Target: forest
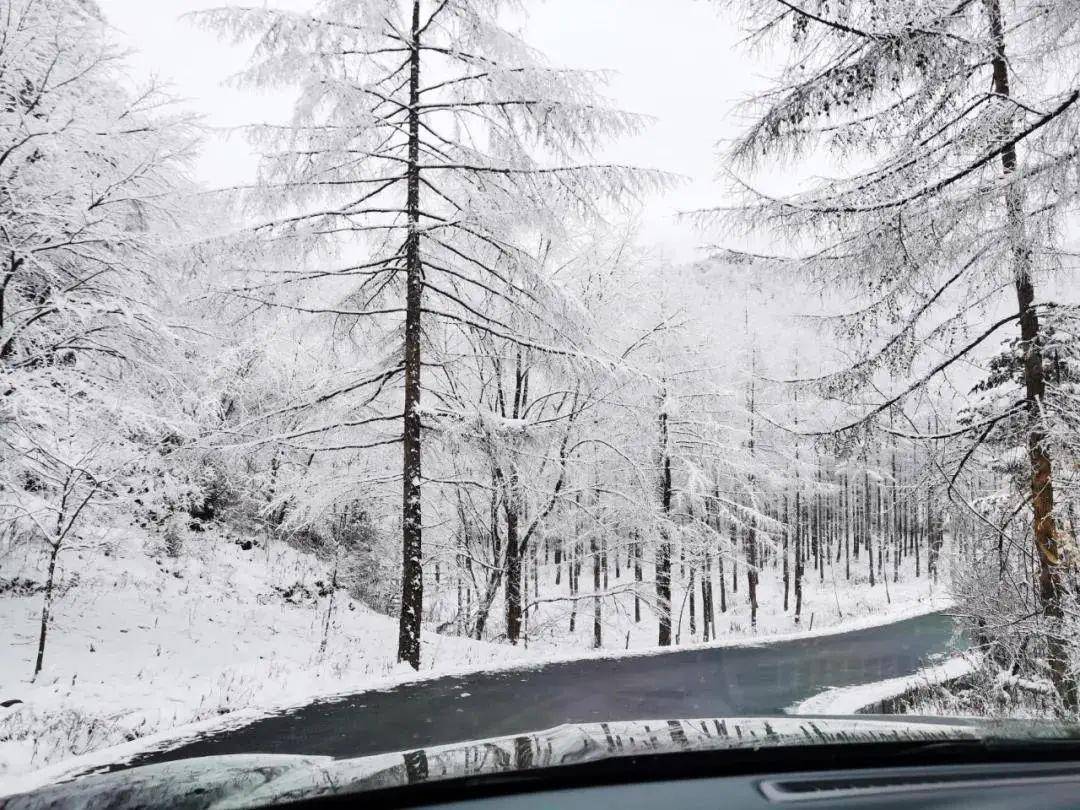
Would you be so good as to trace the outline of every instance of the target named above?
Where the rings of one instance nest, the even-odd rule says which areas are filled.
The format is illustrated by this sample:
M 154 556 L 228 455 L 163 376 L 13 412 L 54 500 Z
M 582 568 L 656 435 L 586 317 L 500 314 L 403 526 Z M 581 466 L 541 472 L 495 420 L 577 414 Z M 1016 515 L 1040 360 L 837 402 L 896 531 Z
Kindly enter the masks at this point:
M 674 260 L 639 228 L 640 207 L 687 182 L 676 172 L 607 160 L 609 144 L 648 134 L 652 121 L 608 100 L 605 73 L 552 63 L 523 37 L 527 0 L 314 0 L 306 11 L 234 6 L 198 10 L 182 19 L 248 55 L 232 86 L 291 98 L 288 118 L 242 128 L 259 168 L 248 183 L 222 188 L 192 171 L 210 133 L 167 84 L 136 69 L 101 0 L 0 0 L 0 626 L 4 626 L 1 693 L 21 706 L 0 719 L 0 750 L 20 769 L 313 688 L 468 663 L 717 643 L 839 627 L 948 607 L 980 656 L 963 689 L 946 698 L 954 714 L 1080 715 L 1076 527 L 1080 426 L 1075 227 L 1080 180 L 1080 12 L 1071 4 L 1020 0 L 717 0 L 708 4 L 768 69 L 761 90 L 738 107 L 740 136 L 719 143 L 715 166 L 728 191 L 711 206 L 681 212 L 695 258 Z M 722 101 L 713 77 L 690 76 L 702 105 Z M 131 702 L 120 706 L 114 687 L 151 671 Z M 51 742 L 22 754 L 34 734 Z

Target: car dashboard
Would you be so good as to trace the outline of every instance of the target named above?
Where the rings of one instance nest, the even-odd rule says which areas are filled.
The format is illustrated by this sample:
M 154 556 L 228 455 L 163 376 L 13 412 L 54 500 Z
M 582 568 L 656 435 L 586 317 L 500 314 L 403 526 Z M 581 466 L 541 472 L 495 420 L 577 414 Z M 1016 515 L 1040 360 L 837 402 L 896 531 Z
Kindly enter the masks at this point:
M 507 793 L 420 805 L 441 810 L 537 810 L 555 808 L 562 810 L 594 810 L 607 807 L 623 810 L 655 810 L 660 807 L 684 810 L 767 810 L 829 807 L 846 809 L 905 810 L 916 808 L 939 808 L 951 810 L 1002 810 L 1006 808 L 1036 808 L 1043 810 L 1080 807 L 1080 763 L 1030 764 L 1011 763 L 1005 768 L 999 763 L 984 765 L 888 768 L 784 773 L 773 776 L 731 776 L 715 778 L 690 778 Z M 418 806 L 406 801 L 396 806 Z

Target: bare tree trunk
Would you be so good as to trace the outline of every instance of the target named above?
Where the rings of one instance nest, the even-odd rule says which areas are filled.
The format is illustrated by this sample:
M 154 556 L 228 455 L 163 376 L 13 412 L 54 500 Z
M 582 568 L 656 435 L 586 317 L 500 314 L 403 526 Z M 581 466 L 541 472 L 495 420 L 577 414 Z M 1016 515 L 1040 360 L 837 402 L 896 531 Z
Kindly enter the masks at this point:
M 11 251 L 8 256 L 8 267 L 0 281 L 0 331 L 6 331 L 5 295 L 9 284 L 24 262 L 24 258 L 18 257 Z M 8 338 L 0 344 L 0 359 L 6 359 L 13 355 L 15 347 L 14 334 L 9 334 Z
M 554 581 L 555 585 L 559 585 L 561 581 L 561 576 L 563 557 L 563 540 L 561 537 L 555 542 L 554 555 L 555 577 Z
M 934 497 L 933 486 L 928 482 L 926 496 L 926 531 L 927 545 L 926 568 L 927 577 L 932 581 L 936 580 L 937 566 L 935 543 L 935 537 L 937 529 L 937 516 L 934 507 Z M 933 428 L 928 416 L 927 425 L 927 433 L 933 434 Z M 933 452 L 928 448 L 928 460 Z
M 635 583 L 634 596 L 634 619 L 635 623 L 639 623 L 641 619 L 640 600 L 639 588 L 643 578 L 642 567 L 642 547 L 640 539 L 635 529 L 635 535 L 633 543 L 634 563 L 633 562 Z
M 758 575 L 757 546 L 753 528 L 751 527 L 749 535 L 749 555 L 747 570 L 748 594 L 750 609 L 750 624 L 752 629 L 756 629 L 757 612 L 758 608 L 757 591 Z
M 738 575 L 739 543 L 739 533 L 736 525 L 733 521 L 731 525 L 730 542 L 733 550 L 733 554 L 731 562 L 732 569 L 731 580 L 731 587 L 733 595 L 738 593 L 738 583 L 739 579 Z
M 522 563 L 525 552 L 520 536 L 521 506 L 523 499 L 519 497 L 519 482 L 516 470 L 510 469 L 505 480 L 504 508 L 507 528 L 506 561 L 507 575 L 505 589 L 505 616 L 507 637 L 510 644 L 516 644 L 521 636 L 522 613 Z M 529 371 L 523 365 L 520 347 L 516 354 L 511 418 L 518 419 L 527 404 Z
M 829 494 L 829 531 L 830 561 L 835 565 L 839 564 L 843 557 L 843 549 L 840 540 L 841 512 L 843 504 L 839 490 L 835 496 Z M 830 479 L 835 479 L 835 472 L 830 472 Z M 835 546 L 835 559 L 831 552 Z
M 851 507 L 850 498 L 850 492 L 848 474 L 845 472 L 843 476 L 843 508 L 844 542 L 845 579 L 849 581 L 851 577 L 851 570 L 850 568 L 851 556 L 850 542 L 851 538 L 851 528 L 850 511 Z
M 825 562 L 828 557 L 828 551 L 825 546 L 824 514 L 825 510 L 821 493 L 821 457 L 818 457 L 818 491 L 814 492 L 813 501 L 814 525 L 813 545 L 815 566 L 818 566 L 818 583 L 825 584 Z
M 721 549 L 717 555 L 717 576 L 720 588 L 720 605 L 721 613 L 726 613 L 727 607 L 727 598 L 726 583 L 724 569 L 724 556 Z
M 539 547 L 534 545 L 532 548 L 532 567 L 533 593 L 534 597 L 539 597 L 539 558 L 540 556 Z M 534 606 L 534 616 L 538 606 Z M 527 610 L 525 616 L 527 620 Z
M 423 596 L 421 493 L 421 426 L 420 422 L 421 324 L 423 272 L 419 247 L 420 176 L 419 163 L 419 139 L 420 1 L 414 0 L 412 11 L 412 35 L 410 44 L 409 71 L 410 107 L 408 113 L 407 213 L 408 231 L 405 244 L 406 288 L 403 436 L 403 549 L 402 594 L 399 624 L 398 660 L 407 662 L 416 670 L 420 664 L 420 643 Z
M 869 583 L 872 588 L 875 584 L 875 576 L 873 552 L 872 529 L 871 492 L 868 468 L 864 472 L 864 504 L 863 525 L 865 548 L 868 560 Z
M 662 529 L 655 557 L 657 610 L 658 610 L 658 646 L 669 646 L 671 642 L 671 544 L 667 526 Z M 663 392 L 659 420 L 661 464 L 661 505 L 665 519 L 670 517 L 672 497 L 672 485 L 671 462 L 668 445 L 668 417 L 664 409 L 666 405 L 666 392 Z
M 655 555 L 657 607 L 658 613 L 658 645 L 668 647 L 671 643 L 671 550 L 669 540 L 665 536 L 660 539 Z
M 862 507 L 862 499 L 858 487 L 858 480 L 855 476 L 851 482 L 851 495 L 853 499 L 851 503 L 852 537 L 852 557 L 857 563 L 860 558 L 860 551 L 862 544 L 862 515 L 861 511 Z
M 519 537 L 518 510 L 508 497 L 505 503 L 506 523 L 506 571 L 505 598 L 506 612 L 505 616 L 507 639 L 512 644 L 516 644 L 520 638 L 521 626 L 521 613 L 522 599 L 521 595 L 522 561 Z
M 914 544 L 915 568 L 915 577 L 918 578 L 921 574 L 921 562 L 920 543 L 922 531 L 918 518 L 918 495 L 916 486 L 913 493 L 914 525 L 915 523 L 913 540 Z
M 474 636 L 478 640 L 483 640 L 486 623 L 500 583 L 501 578 L 498 573 L 493 572 L 488 576 L 486 593 L 482 602 L 478 604 Z
M 691 565 L 689 568 L 689 574 L 687 586 L 688 587 L 689 631 L 691 636 L 696 635 L 696 597 L 695 568 Z
M 884 551 L 887 545 L 886 540 L 886 528 L 887 524 L 885 508 L 885 489 L 880 479 L 875 482 L 876 507 L 874 512 L 876 524 L 877 562 L 878 580 L 887 579 L 887 573 L 884 568 Z M 875 454 L 875 461 L 879 470 L 882 468 L 880 452 L 880 448 Z
M 783 609 L 786 613 L 789 608 L 789 598 L 790 582 L 789 559 L 790 529 L 789 519 L 788 498 L 786 492 L 783 496 L 783 542 L 782 551 Z
M 609 588 L 609 556 L 608 551 L 609 545 L 609 541 L 606 535 L 602 538 L 601 555 L 601 561 L 604 591 Z
M 794 611 L 794 622 L 797 626 L 801 622 L 802 602 L 802 585 L 804 562 L 803 549 L 801 487 L 799 466 L 800 462 L 800 446 L 796 438 L 795 451 L 795 484 L 794 515 L 795 527 L 794 532 L 795 554 L 794 587 L 795 602 Z M 794 400 L 795 410 L 794 423 L 797 430 L 798 425 L 798 396 L 796 392 Z M 794 371 L 799 372 L 797 363 Z
M 891 472 L 889 525 L 892 538 L 891 548 L 893 567 L 893 580 L 895 584 L 899 579 L 900 551 L 901 541 L 898 479 L 898 471 L 896 455 L 896 440 L 894 435 L 891 440 L 890 457 Z
M 802 533 L 803 526 L 802 515 L 801 493 L 799 487 L 798 480 L 796 480 L 795 505 L 795 539 L 794 590 L 795 603 L 794 608 L 794 622 L 798 625 L 801 620 L 803 590 L 802 586 L 804 573 L 804 543 Z
M 748 549 L 747 572 L 748 596 L 750 607 L 750 621 L 751 629 L 756 629 L 758 604 L 757 593 L 759 556 L 756 532 L 756 517 L 751 514 L 747 540 Z M 755 351 L 751 348 L 751 377 L 749 391 L 749 428 L 748 447 L 750 459 L 751 471 L 749 478 L 752 495 L 755 478 L 753 471 L 754 459 L 755 427 L 755 384 L 754 375 L 756 374 Z
M 34 672 L 31 680 L 35 680 L 42 668 L 47 632 L 53 599 L 56 562 L 61 543 L 58 539 L 55 543 L 50 544 L 50 553 L 44 600 L 41 618 L 39 641 L 37 651 Z
M 595 534 L 590 541 L 590 546 L 593 559 L 593 584 L 594 588 L 593 611 L 593 647 L 599 649 L 602 645 L 602 610 L 600 592 L 601 594 L 601 552 Z
M 703 633 L 703 640 L 708 641 L 710 637 L 715 638 L 715 617 L 712 594 L 711 555 L 707 550 L 704 555 L 704 567 L 701 582 L 702 593 Z

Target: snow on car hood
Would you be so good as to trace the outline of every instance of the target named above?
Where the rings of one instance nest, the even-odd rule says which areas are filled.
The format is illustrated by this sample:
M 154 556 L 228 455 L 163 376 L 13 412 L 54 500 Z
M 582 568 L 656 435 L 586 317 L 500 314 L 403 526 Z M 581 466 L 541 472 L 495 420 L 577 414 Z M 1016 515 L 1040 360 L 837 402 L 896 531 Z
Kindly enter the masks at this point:
M 6 799 L 5 810 L 73 807 L 122 809 L 149 806 L 186 808 L 250 808 L 326 795 L 368 791 L 440 780 L 577 764 L 633 755 L 799 745 L 843 744 L 903 741 L 977 740 L 984 736 L 982 728 L 972 725 L 870 719 L 780 717 L 642 721 L 563 725 L 543 731 L 349 759 L 280 755 L 237 755 L 204 757 L 154 764 L 101 775 L 93 775 Z

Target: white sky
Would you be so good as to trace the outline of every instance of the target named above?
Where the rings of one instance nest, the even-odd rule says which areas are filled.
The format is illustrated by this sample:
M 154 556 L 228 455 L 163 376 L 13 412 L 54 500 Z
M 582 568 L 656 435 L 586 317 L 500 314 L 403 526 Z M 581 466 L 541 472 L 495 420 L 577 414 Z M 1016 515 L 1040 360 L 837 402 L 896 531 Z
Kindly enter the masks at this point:
M 723 199 L 714 178 L 718 167 L 716 145 L 720 139 L 733 136 L 740 128 L 731 111 L 759 79 L 760 70 L 737 45 L 738 31 L 716 3 L 699 0 L 537 0 L 532 4 L 525 37 L 557 66 L 613 69 L 617 74 L 607 92 L 616 106 L 658 119 L 643 135 L 614 145 L 603 158 L 680 173 L 690 179 L 684 186 L 650 203 L 643 216 L 644 238 L 660 243 L 673 258 L 692 258 L 703 236 L 674 220 L 674 212 L 717 204 Z M 244 64 L 248 50 L 227 45 L 179 17 L 186 12 L 224 4 L 228 0 L 97 0 L 124 43 L 137 50 L 133 65 L 171 83 L 178 94 L 213 127 L 227 128 L 259 121 L 281 120 L 288 113 L 290 97 L 223 87 L 223 80 Z M 256 162 L 242 136 L 221 136 L 209 141 L 197 169 L 201 180 L 211 186 L 229 185 L 250 179 Z M 314 0 L 275 0 L 267 5 L 303 10 L 311 7 Z

